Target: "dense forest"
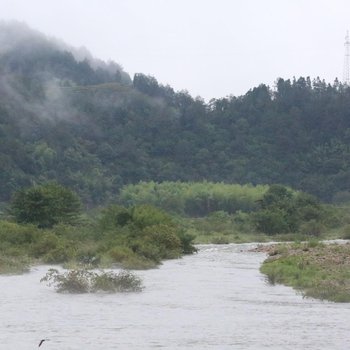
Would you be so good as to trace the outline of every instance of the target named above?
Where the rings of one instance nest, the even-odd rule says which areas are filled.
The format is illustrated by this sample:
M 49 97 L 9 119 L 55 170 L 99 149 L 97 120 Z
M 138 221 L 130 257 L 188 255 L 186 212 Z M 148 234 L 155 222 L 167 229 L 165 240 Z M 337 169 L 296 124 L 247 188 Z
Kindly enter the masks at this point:
M 114 201 L 122 186 L 142 181 L 205 181 L 244 184 L 283 184 L 313 194 L 326 201 L 350 199 L 350 88 L 336 80 L 331 85 L 319 78 L 277 79 L 274 87 L 263 85 L 250 89 L 244 96 L 230 96 L 205 102 L 199 97 L 194 98 L 185 91 L 176 92 L 170 87 L 159 84 L 155 78 L 139 73 L 131 79 L 119 64 L 94 59 L 86 50 L 77 50 L 34 31 L 22 24 L 14 23 L 0 23 L 0 201 L 6 203 L 14 192 L 19 189 L 53 180 L 77 192 L 87 208 Z

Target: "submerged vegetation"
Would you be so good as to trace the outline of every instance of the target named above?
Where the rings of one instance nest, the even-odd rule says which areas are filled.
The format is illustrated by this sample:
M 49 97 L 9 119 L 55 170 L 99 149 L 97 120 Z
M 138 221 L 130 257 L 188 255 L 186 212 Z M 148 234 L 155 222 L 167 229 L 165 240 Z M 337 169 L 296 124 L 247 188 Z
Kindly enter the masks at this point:
M 350 244 L 325 244 L 312 241 L 308 243 L 281 245 L 276 246 L 270 249 L 270 256 L 263 264 L 260 271 L 266 275 L 271 284 L 279 283 L 293 287 L 305 296 L 337 302 L 350 302 Z
M 112 293 L 117 292 L 140 292 L 143 288 L 141 279 L 131 272 L 129 271 L 121 271 L 117 273 L 111 271 L 109 272 L 99 272 L 101 273 L 94 272 L 84 269 L 66 271 L 68 272 L 61 273 L 56 269 L 50 269 L 47 273 L 41 280 L 41 282 L 46 282 L 50 286 L 54 286 L 57 292 L 64 293 L 62 292 L 71 293 L 85 293 L 108 292 Z

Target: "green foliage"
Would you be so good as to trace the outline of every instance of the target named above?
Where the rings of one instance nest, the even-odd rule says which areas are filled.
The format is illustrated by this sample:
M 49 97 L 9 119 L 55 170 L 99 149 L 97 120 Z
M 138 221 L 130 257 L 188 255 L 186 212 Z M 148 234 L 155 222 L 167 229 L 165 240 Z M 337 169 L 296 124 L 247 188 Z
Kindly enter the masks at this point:
M 140 292 L 143 288 L 141 279 L 129 271 L 121 271 L 117 273 L 111 271 L 98 273 L 82 269 L 80 270 L 71 270 L 62 274 L 56 269 L 50 269 L 46 275 L 41 280 L 41 282 L 46 282 L 50 286 L 54 286 L 57 292 L 76 293 L 116 292 Z
M 234 215 L 233 220 L 234 224 L 236 227 L 237 231 L 244 233 L 249 233 L 253 231 L 254 231 L 254 227 L 253 223 L 252 216 L 251 214 L 245 213 L 241 211 L 239 211 Z
M 0 69 L 3 78 L 0 83 L 0 132 L 2 143 L 0 155 L 2 193 L 0 201 L 8 201 L 13 190 L 28 186 L 35 181 L 42 183 L 53 179 L 76 190 L 86 206 L 91 207 L 113 201 L 116 192 L 125 185 L 152 180 L 158 183 L 177 181 L 186 182 L 204 179 L 211 182 L 267 184 L 282 183 L 313 194 L 330 201 L 336 192 L 335 200 L 345 200 L 349 185 L 350 166 L 348 161 L 350 154 L 349 142 L 350 128 L 348 116 L 350 89 L 336 80 L 332 86 L 319 79 L 302 78 L 291 80 L 279 79 L 274 89 L 262 84 L 251 89 L 244 96 L 213 99 L 207 104 L 200 98 L 193 98 L 185 91 L 175 92 L 170 86 L 163 86 L 153 77 L 137 73 L 132 81 L 117 63 L 107 64 L 93 59 L 77 61 L 72 53 L 62 49 L 33 33 L 33 37 L 0 54 Z M 152 204 L 169 211 L 191 215 L 204 216 L 213 211 L 223 210 L 233 214 L 236 210 L 248 211 L 255 208 L 249 197 L 245 203 L 242 195 L 236 203 L 231 195 L 207 185 L 205 189 L 192 187 L 188 196 L 176 196 L 176 188 L 172 193 L 174 198 L 170 201 L 165 184 L 162 193 L 156 192 L 151 195 L 157 202 L 121 203 L 125 205 Z M 10 32 L 14 38 L 18 29 L 9 31 L 2 27 L 5 41 Z
M 31 262 L 26 256 L 13 256 L 3 255 L 3 253 L 0 253 L 0 274 L 20 274 L 29 271 L 29 267 Z
M 22 225 L 2 220 L 0 222 L 0 244 L 6 243 L 17 246 L 24 245 L 28 245 L 34 242 L 38 238 L 39 234 L 37 228 L 33 225 Z
M 160 93 L 160 88 L 157 81 L 154 77 L 145 75 L 140 73 L 138 73 L 134 75 L 133 84 L 134 88 L 150 96 L 156 96 Z
M 268 267 L 265 266 L 260 270 L 267 275 L 270 283 L 273 284 L 280 283 L 284 283 L 289 285 L 293 285 L 300 288 L 303 284 L 307 288 L 311 283 L 311 279 L 318 271 L 313 267 L 308 267 L 306 260 L 297 256 L 291 256 L 280 261 L 279 263 L 275 262 L 271 262 L 271 265 Z
M 316 237 L 322 236 L 320 235 L 325 232 L 325 227 L 321 222 L 317 222 L 317 221 L 313 219 L 304 223 L 300 226 L 300 233 L 305 234 L 303 235 L 308 235 Z
M 257 230 L 271 235 L 279 233 L 288 233 L 292 230 L 288 224 L 288 220 L 287 213 L 280 209 L 276 208 L 276 209 L 261 210 L 257 212 L 254 216 L 255 225 Z
M 112 205 L 104 209 L 99 219 L 99 226 L 102 231 L 101 235 L 109 238 L 109 245 L 108 253 L 112 260 L 128 267 L 152 266 L 161 262 L 162 259 L 176 258 L 184 254 L 192 253 L 196 250 L 193 245 L 194 237 L 183 232 L 181 228 L 175 222 L 170 215 L 158 208 L 144 204 L 128 208 Z
M 192 254 L 198 251 L 193 244 L 193 242 L 195 238 L 195 236 L 183 231 L 179 231 L 181 232 L 178 232 L 178 237 L 180 238 L 182 251 L 183 254 Z
M 114 229 L 119 226 L 124 226 L 128 224 L 132 219 L 132 215 L 129 209 L 116 205 L 111 205 L 102 210 L 101 216 L 99 220 L 99 222 L 101 229 L 105 231 L 105 230 Z
M 4 232 L 13 232 L 0 243 L 1 249 L 19 255 L 24 252 L 46 261 L 66 261 L 72 259 L 84 261 L 120 260 L 138 264 L 153 264 L 164 256 L 176 255 L 179 250 L 166 248 L 165 237 L 174 230 L 181 243 L 182 252 L 193 252 L 193 233 L 203 236 L 223 237 L 229 241 L 255 235 L 255 231 L 287 237 L 290 232 L 317 235 L 330 228 L 335 229 L 341 224 L 348 224 L 345 213 L 339 214 L 339 210 L 321 205 L 315 198 L 298 191 L 306 191 L 323 199 L 345 205 L 349 196 L 350 176 L 350 132 L 349 113 L 350 89 L 336 80 L 332 86 L 319 79 L 302 78 L 290 80 L 279 79 L 274 90 L 263 84 L 250 90 L 244 96 L 215 99 L 206 104 L 201 98 L 192 98 L 186 91 L 176 92 L 170 87 L 159 84 L 155 78 L 138 73 L 132 81 L 119 65 L 93 61 L 77 61 L 72 55 L 34 33 L 28 39 L 0 54 L 0 134 L 1 138 L 0 165 L 1 203 L 7 203 L 15 190 L 20 189 L 13 197 L 11 208 L 17 222 L 51 229 L 38 235 L 33 226 L 27 229 L 7 226 Z M 72 227 L 79 215 L 79 201 L 67 188 L 75 189 L 87 209 L 114 202 L 124 206 L 110 206 L 102 212 L 98 223 L 79 223 L 79 227 Z M 164 237 L 152 236 L 149 232 L 151 226 L 163 227 Z M 15 34 L 18 30 L 1 25 L 6 40 L 6 33 Z M 280 183 L 286 186 L 254 186 L 249 184 L 269 184 Z M 164 211 L 178 215 L 176 224 Z M 33 182 L 44 185 L 29 187 Z M 46 184 L 53 179 L 63 186 L 54 183 Z M 294 192 L 287 185 L 299 190 Z
M 272 185 L 264 195 L 260 203 L 261 203 L 261 207 L 264 209 L 274 208 L 276 207 L 285 209 L 289 209 L 291 200 L 292 200 L 293 196 L 293 192 L 284 186 L 280 185 Z
M 144 240 L 149 243 L 156 246 L 158 249 L 157 257 L 159 260 L 172 258 L 176 258 L 180 257 L 183 252 L 182 246 L 182 242 L 179 236 L 179 231 L 176 227 L 162 224 L 155 225 L 149 226 L 143 230 Z
M 176 223 L 170 215 L 159 209 L 148 205 L 142 205 L 128 208 L 112 205 L 101 210 L 101 214 L 95 216 L 95 221 L 80 221 L 76 226 L 61 222 L 50 228 L 40 228 L 32 224 L 21 224 L 0 220 L 0 254 L 4 253 L 10 262 L 12 257 L 21 257 L 26 256 L 36 259 L 40 262 L 55 264 L 66 264 L 66 266 L 83 266 L 87 268 L 95 268 L 101 266 L 107 266 L 116 263 L 126 268 L 149 268 L 154 267 L 164 259 L 177 258 L 184 254 L 194 253 L 196 250 L 193 244 L 194 237 L 185 233 L 181 227 Z
M 191 218 L 183 217 L 177 219 L 183 228 L 184 233 L 194 236 L 195 242 L 198 243 L 217 243 L 221 242 L 230 243 L 258 242 L 269 240 L 266 236 L 261 233 L 256 233 L 256 228 L 253 219 L 255 212 L 246 213 L 238 210 L 236 213 L 232 214 L 222 211 L 210 213 L 210 216 Z
M 350 268 L 349 257 L 349 245 L 325 245 L 315 241 L 312 241 L 306 244 L 285 246 L 284 249 L 279 249 L 277 253 L 266 260 L 261 267 L 261 272 L 266 275 L 271 284 L 281 283 L 295 288 L 305 296 L 339 302 L 350 302 L 349 283 Z
M 58 292 L 81 293 L 86 293 L 90 291 L 92 287 L 91 281 L 94 276 L 92 272 L 85 270 L 72 270 L 62 274 L 56 269 L 50 269 L 44 277 L 39 282 L 47 282 L 48 286 L 54 285 Z
M 36 225 L 41 228 L 50 227 L 59 223 L 67 223 L 71 224 L 77 221 L 80 213 L 81 205 L 80 201 L 76 194 L 70 190 L 54 182 L 51 182 L 43 185 L 31 187 L 25 190 L 20 190 L 14 194 L 11 204 L 11 213 L 19 223 L 31 223 Z
M 131 208 L 131 214 L 133 223 L 137 228 L 142 230 L 149 226 L 157 225 L 162 224 L 172 224 L 171 218 L 168 214 L 161 210 L 150 205 L 141 205 L 139 206 L 135 206 Z
M 300 230 L 302 234 L 319 235 L 323 230 L 323 224 L 319 222 L 323 216 L 323 221 L 327 217 L 326 212 L 316 198 L 310 195 L 300 192 L 295 192 L 281 185 L 272 185 L 262 198 L 260 202 L 261 209 L 252 215 L 257 230 L 268 234 L 273 235 L 280 233 L 297 232 Z
M 39 229 L 35 226 L 30 224 L 20 224 L 4 221 L 0 221 L 0 253 L 6 256 L 10 259 L 13 257 L 20 261 L 24 258 L 32 258 L 47 263 L 62 263 L 78 257 L 81 251 L 86 246 L 86 236 L 84 241 L 77 241 L 84 236 L 77 231 L 83 231 L 86 229 L 80 226 L 79 230 L 76 226 L 71 226 L 71 230 L 77 235 L 76 237 L 68 235 L 62 235 L 62 227 L 58 226 L 51 230 L 47 230 Z M 68 226 L 65 226 L 65 230 L 70 231 Z
M 115 195 L 124 185 L 153 180 L 157 183 L 178 181 L 187 182 L 205 179 L 209 182 L 268 184 L 279 183 L 316 195 L 323 200 L 345 201 L 348 195 L 350 172 L 349 155 L 350 126 L 348 117 L 350 89 L 336 80 L 331 86 L 320 79 L 301 78 L 290 80 L 278 79 L 274 89 L 262 84 L 249 90 L 244 96 L 213 99 L 207 104 L 200 98 L 192 98 L 186 91 L 175 92 L 170 86 L 163 86 L 153 77 L 138 73 L 131 79 L 116 62 L 110 64 L 92 59 L 77 61 L 67 47 L 63 49 L 25 28 L 26 40 L 21 39 L 0 54 L 0 70 L 2 74 L 0 85 L 0 134 L 1 138 L 0 163 L 2 171 L 0 175 L 1 192 L 0 201 L 8 201 L 14 189 L 27 187 L 35 181 L 43 183 L 53 179 L 77 191 L 87 208 L 115 201 Z M 165 195 L 169 190 L 164 184 L 163 193 L 156 192 L 151 195 L 157 202 L 120 203 L 124 205 L 152 204 L 169 211 L 191 215 L 204 216 L 213 211 L 223 210 L 233 214 L 236 210 L 248 211 L 255 208 L 249 197 L 245 203 L 242 195 L 236 203 L 231 195 L 207 185 L 205 189 L 192 187 L 188 196 L 176 196 L 177 187 L 172 193 L 173 199 Z M 4 24 L 0 26 L 4 37 L 16 38 L 22 30 L 6 28 Z
M 131 257 L 135 255 L 131 248 L 130 248 L 126 246 L 113 246 L 108 252 L 109 255 L 113 261 L 113 262 L 122 263 L 127 260 Z
M 169 211 L 190 216 L 205 216 L 217 211 L 224 211 L 228 213 L 233 213 L 239 210 L 244 211 L 253 211 L 256 207 L 256 201 L 260 199 L 267 190 L 267 186 L 259 186 L 245 185 L 204 182 L 190 183 L 178 182 L 164 182 L 160 183 L 150 182 L 141 182 L 136 185 L 128 185 L 123 187 L 120 192 L 119 199 L 124 205 L 131 205 L 150 204 L 159 208 Z
M 141 279 L 131 272 L 125 270 L 118 273 L 111 272 L 107 272 L 99 274 L 95 274 L 93 280 L 93 291 L 95 292 L 99 291 L 112 292 L 140 292 L 143 288 Z
M 127 208 L 116 205 L 111 205 L 104 209 L 102 211 L 99 221 L 101 229 L 104 230 L 114 229 L 119 227 L 123 227 L 132 224 L 138 230 L 142 230 L 148 226 L 160 224 L 171 224 L 172 220 L 170 216 L 162 210 L 153 206 L 144 204 L 146 205 L 137 205 L 130 208 Z

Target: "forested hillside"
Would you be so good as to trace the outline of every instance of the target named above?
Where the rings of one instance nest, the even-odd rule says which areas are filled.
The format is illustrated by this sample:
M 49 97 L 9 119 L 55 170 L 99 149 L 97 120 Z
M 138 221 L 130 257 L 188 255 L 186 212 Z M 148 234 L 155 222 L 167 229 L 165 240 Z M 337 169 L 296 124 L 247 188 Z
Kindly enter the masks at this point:
M 160 85 L 155 78 L 138 73 L 132 78 L 116 63 L 106 63 L 95 59 L 87 52 L 70 48 L 29 29 L 25 25 L 1 23 L 0 28 L 0 201 L 7 202 L 15 190 L 38 183 L 54 180 L 77 191 L 87 206 L 92 206 L 113 200 L 122 186 L 140 181 L 207 181 L 234 183 L 269 184 L 276 183 L 285 184 L 314 194 L 325 200 L 347 198 L 350 185 L 350 89 L 337 81 L 330 85 L 319 79 L 301 78 L 290 80 L 278 79 L 274 87 L 261 85 L 252 89 L 242 96 L 217 99 L 206 103 L 200 98 L 193 98 L 186 91 L 176 92 L 170 87 Z

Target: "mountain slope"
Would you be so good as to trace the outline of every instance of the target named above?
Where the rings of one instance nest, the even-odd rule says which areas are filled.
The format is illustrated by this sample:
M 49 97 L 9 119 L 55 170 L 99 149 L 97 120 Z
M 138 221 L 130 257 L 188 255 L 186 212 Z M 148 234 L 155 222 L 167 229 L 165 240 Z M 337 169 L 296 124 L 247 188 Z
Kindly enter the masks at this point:
M 310 192 L 329 201 L 335 194 L 346 196 L 350 185 L 350 89 L 337 81 L 331 86 L 319 79 L 278 80 L 275 90 L 263 85 L 252 89 L 243 96 L 218 99 L 206 104 L 199 98 L 194 99 L 186 92 L 175 92 L 171 87 L 159 85 L 157 79 L 137 73 L 132 81 L 117 63 L 106 63 L 95 59 L 89 54 L 81 55 L 79 51 L 32 31 L 24 25 L 1 23 L 0 28 L 0 167 L 1 201 L 8 201 L 15 189 L 53 179 L 76 190 L 87 205 L 92 206 L 114 199 L 120 186 L 142 180 L 223 181 L 231 183 L 282 183 Z

